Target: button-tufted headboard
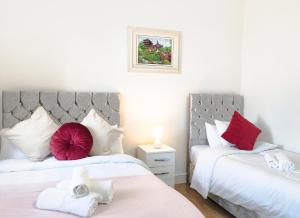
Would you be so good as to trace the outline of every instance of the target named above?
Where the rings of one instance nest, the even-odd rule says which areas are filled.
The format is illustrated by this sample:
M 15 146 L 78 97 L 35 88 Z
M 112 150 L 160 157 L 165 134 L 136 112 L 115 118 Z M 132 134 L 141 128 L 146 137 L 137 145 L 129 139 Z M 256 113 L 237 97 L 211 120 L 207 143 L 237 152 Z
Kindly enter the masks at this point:
M 214 123 L 214 119 L 225 121 L 229 121 L 231 118 L 235 110 L 243 114 L 243 97 L 239 95 L 229 95 L 214 94 L 216 95 L 210 94 L 190 94 L 190 127 L 189 146 L 198 145 L 206 145 L 208 144 L 206 135 L 205 122 Z
M 106 121 L 112 125 L 120 125 L 120 120 L 119 109 L 120 105 L 118 93 L 110 93 L 66 92 L 22 91 L 2 91 L 2 98 L 0 106 L 1 108 L 1 116 L 0 118 L 1 124 L 0 128 L 9 128 L 21 121 L 27 119 L 38 106 L 43 106 L 46 111 L 59 123 L 73 122 L 76 121 L 80 122 L 93 107 Z

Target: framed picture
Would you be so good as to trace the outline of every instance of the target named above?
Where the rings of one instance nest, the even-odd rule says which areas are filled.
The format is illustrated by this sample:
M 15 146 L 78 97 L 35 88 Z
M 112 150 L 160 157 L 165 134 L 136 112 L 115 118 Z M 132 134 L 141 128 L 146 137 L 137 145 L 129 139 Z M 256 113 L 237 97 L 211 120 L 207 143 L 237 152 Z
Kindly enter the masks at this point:
M 128 45 L 129 55 L 128 62 L 129 60 L 129 72 L 147 72 L 178 73 L 180 72 L 179 65 L 179 32 L 166 30 L 145 28 L 135 27 L 128 27 L 128 37 L 129 41 Z

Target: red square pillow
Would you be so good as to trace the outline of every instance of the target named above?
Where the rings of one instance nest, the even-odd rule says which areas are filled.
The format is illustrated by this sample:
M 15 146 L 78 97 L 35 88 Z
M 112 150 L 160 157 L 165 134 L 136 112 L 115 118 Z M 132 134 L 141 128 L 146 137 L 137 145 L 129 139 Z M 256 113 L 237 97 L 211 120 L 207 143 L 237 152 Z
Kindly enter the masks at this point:
M 261 132 L 262 131 L 253 124 L 246 119 L 240 114 L 236 111 L 235 111 L 233 116 L 227 129 L 222 135 L 222 139 L 223 138 L 229 142 L 236 145 L 236 147 L 242 150 L 253 150 L 254 145 L 258 136 Z

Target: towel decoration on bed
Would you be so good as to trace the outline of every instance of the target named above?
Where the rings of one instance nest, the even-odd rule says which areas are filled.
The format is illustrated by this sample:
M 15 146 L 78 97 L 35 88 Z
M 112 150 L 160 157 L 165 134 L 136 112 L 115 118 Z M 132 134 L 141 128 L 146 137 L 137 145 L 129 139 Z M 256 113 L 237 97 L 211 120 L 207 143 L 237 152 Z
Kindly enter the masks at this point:
M 72 175 L 71 183 L 69 185 L 71 193 L 74 198 L 79 198 L 84 197 L 88 195 L 91 187 L 90 182 L 86 168 L 82 167 L 78 167 L 73 170 Z M 65 190 L 67 190 L 66 188 Z
M 93 215 L 97 208 L 99 204 L 107 204 L 111 202 L 113 198 L 114 192 L 113 188 L 113 184 L 111 180 L 99 181 L 94 181 L 89 178 L 86 168 L 82 167 L 78 167 L 73 169 L 71 180 L 65 180 L 60 182 L 53 188 L 48 188 L 39 194 L 36 204 L 36 207 L 40 209 L 51 210 L 74 214 L 83 217 L 88 217 Z
M 90 180 L 91 188 L 89 191 L 96 193 L 101 193 L 101 195 L 99 199 L 97 199 L 99 204 L 107 204 L 111 202 L 113 198 L 114 193 L 113 188 L 113 182 L 110 180 L 96 181 Z M 70 184 L 71 186 L 71 181 L 67 180 L 63 180 L 65 181 L 62 181 L 56 185 L 56 188 L 63 190 L 69 190 Z M 72 194 L 74 194 L 73 192 Z
M 291 172 L 295 170 L 295 165 L 286 155 L 281 152 L 279 152 L 275 154 L 265 153 L 264 155 L 264 159 L 268 167 L 273 168 L 279 170 L 283 172 Z
M 89 217 L 93 215 L 96 210 L 98 206 L 98 203 L 96 199 L 99 195 L 95 193 L 90 193 L 90 194 L 84 197 L 80 198 L 73 198 L 68 192 L 55 188 L 48 188 L 42 192 L 41 192 L 36 203 L 37 208 L 41 209 L 57 211 L 62 212 L 69 213 L 83 217 Z

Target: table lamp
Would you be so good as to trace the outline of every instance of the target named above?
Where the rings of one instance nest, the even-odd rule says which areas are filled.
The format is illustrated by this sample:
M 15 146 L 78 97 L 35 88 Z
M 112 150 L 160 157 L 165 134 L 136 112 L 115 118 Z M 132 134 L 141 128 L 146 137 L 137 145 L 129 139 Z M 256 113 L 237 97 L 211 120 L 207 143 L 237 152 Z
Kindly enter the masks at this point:
M 162 144 L 160 140 L 161 137 L 163 132 L 163 128 L 161 127 L 155 127 L 153 128 L 154 144 L 154 148 L 159 149 L 161 148 Z

